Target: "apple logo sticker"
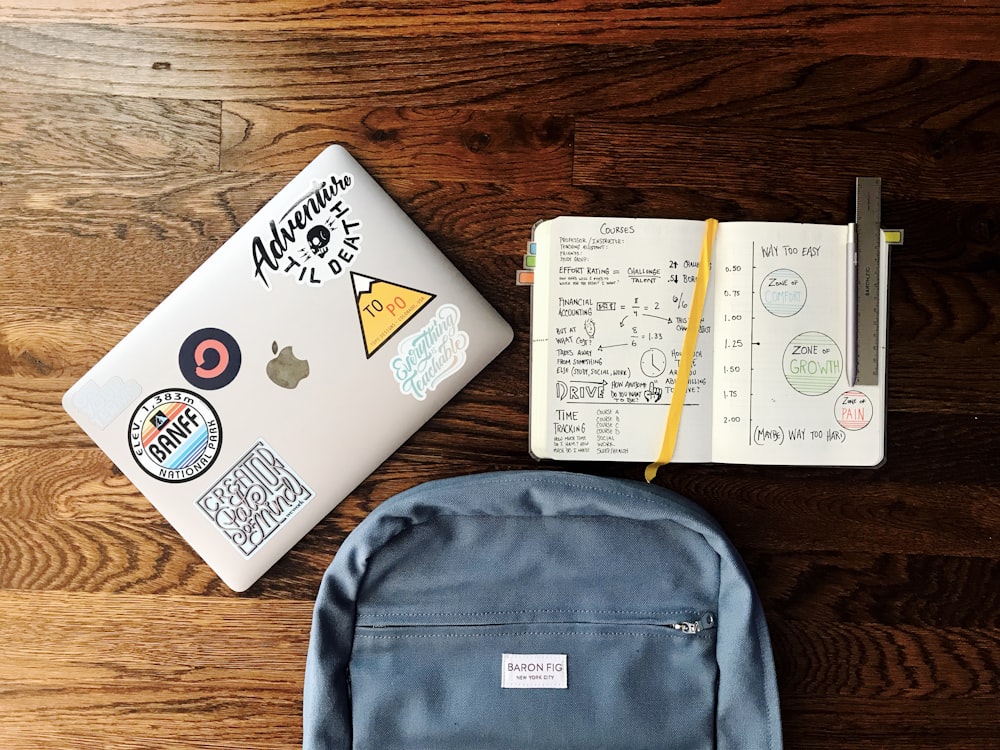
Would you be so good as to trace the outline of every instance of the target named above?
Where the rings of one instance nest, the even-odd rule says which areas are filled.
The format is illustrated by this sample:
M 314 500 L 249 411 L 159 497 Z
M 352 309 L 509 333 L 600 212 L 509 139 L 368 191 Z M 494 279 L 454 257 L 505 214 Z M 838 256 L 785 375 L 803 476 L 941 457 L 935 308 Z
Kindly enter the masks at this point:
M 272 344 L 272 353 L 277 355 L 267 363 L 266 372 L 269 379 L 278 386 L 288 389 L 295 389 L 301 381 L 310 374 L 308 361 L 295 357 L 292 346 L 286 346 L 279 351 L 277 342 L 275 340 Z

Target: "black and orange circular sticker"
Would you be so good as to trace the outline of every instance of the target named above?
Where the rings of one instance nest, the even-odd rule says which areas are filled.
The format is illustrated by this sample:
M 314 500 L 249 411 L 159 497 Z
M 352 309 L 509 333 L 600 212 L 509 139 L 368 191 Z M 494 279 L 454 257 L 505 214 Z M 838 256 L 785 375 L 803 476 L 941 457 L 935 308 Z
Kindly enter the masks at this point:
M 203 390 L 217 390 L 230 384 L 238 374 L 242 363 L 242 357 L 240 348 L 234 337 L 227 332 L 217 328 L 203 328 L 189 335 L 181 345 L 178 358 L 179 367 L 185 379 L 192 385 Z

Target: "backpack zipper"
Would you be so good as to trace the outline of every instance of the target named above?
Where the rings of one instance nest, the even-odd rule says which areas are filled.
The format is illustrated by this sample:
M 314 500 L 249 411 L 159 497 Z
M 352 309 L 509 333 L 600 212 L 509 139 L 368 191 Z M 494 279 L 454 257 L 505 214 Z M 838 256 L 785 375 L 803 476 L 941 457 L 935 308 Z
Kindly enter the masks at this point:
M 698 634 L 704 630 L 713 629 L 715 626 L 715 616 L 711 613 L 706 613 L 698 621 L 685 621 L 667 624 L 666 627 L 679 631 L 686 634 Z
M 544 621 L 535 623 L 527 622 L 520 623 L 498 622 L 465 623 L 456 625 L 455 623 L 369 623 L 356 625 L 358 629 L 414 628 L 456 627 L 539 624 L 589 624 L 585 623 L 548 622 Z M 716 623 L 716 617 L 710 612 L 704 614 L 697 620 L 660 623 L 659 626 L 690 635 L 695 635 L 707 630 L 715 629 Z M 635 623 L 637 624 L 656 625 L 656 623 Z

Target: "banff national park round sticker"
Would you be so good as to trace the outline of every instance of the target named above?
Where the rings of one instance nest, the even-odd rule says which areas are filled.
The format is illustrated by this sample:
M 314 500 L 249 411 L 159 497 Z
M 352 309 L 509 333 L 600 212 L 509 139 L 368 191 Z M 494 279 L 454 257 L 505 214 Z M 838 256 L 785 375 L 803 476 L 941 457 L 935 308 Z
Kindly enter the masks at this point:
M 213 407 L 201 396 L 183 389 L 171 389 L 155 393 L 144 400 L 135 411 L 129 425 L 129 446 L 135 460 L 146 473 L 161 481 L 178 483 L 192 480 L 203 474 L 212 466 L 220 451 L 222 439 L 221 425 Z

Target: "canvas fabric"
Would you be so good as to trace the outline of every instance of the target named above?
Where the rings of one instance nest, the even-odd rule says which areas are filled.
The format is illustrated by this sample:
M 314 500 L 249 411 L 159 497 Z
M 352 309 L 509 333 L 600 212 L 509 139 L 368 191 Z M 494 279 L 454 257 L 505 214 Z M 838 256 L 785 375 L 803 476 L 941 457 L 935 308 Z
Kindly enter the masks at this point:
M 337 748 L 431 750 L 665 749 L 772 750 L 782 744 L 777 688 L 767 627 L 756 592 L 742 561 L 717 523 L 702 508 L 671 491 L 640 483 L 552 471 L 484 473 L 425 483 L 384 502 L 347 537 L 325 575 L 315 605 L 304 687 L 304 747 L 310 750 Z

